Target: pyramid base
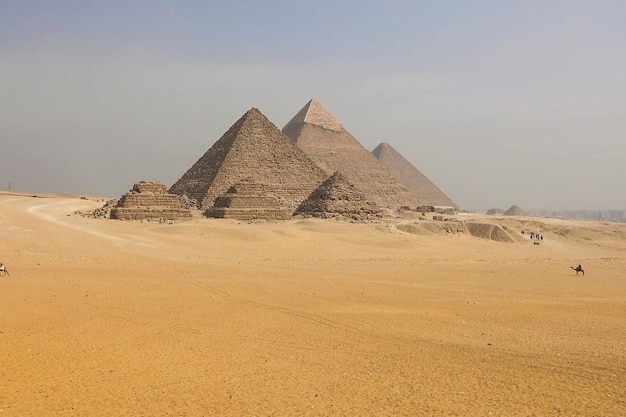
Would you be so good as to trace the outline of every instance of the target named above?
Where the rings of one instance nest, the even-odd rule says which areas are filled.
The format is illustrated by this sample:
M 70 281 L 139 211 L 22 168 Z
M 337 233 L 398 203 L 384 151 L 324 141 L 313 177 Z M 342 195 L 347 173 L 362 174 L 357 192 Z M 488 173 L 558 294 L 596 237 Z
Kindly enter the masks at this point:
M 205 211 L 204 215 L 207 217 L 241 220 L 291 220 L 291 215 L 288 210 L 278 209 L 263 209 L 219 208 L 212 208 Z

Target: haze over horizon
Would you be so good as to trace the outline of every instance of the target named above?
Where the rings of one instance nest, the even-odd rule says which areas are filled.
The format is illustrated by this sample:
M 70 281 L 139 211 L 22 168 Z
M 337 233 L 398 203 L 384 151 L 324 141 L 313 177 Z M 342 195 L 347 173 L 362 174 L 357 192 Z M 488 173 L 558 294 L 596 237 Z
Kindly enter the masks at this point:
M 140 180 L 158 180 L 170 187 L 246 111 L 255 106 L 281 129 L 311 97 L 319 100 L 368 151 L 383 141 L 390 144 L 464 209 L 507 208 L 514 204 L 524 209 L 626 209 L 626 76 L 626 3 L 617 1 L 413 2 L 340 1 L 336 2 L 246 1 L 220 2 L 190 1 L 165 2 L 33 1 L 1 1 L 0 7 L 0 189 L 33 192 L 63 192 L 86 195 L 119 197 Z

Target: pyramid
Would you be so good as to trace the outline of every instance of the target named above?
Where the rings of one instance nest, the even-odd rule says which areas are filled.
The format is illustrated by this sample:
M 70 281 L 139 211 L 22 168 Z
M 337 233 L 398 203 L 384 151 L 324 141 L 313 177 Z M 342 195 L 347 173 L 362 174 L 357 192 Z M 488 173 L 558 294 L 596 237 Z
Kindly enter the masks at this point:
M 111 209 L 110 217 L 113 219 L 128 220 L 167 220 L 188 219 L 192 217 L 191 211 L 182 207 L 178 196 L 167 193 L 165 185 L 156 181 L 140 181 L 134 185 L 132 190 L 123 195 L 119 200 L 116 206 Z
M 439 206 L 445 206 L 454 207 L 457 211 L 459 207 L 433 183 L 390 145 L 386 143 L 381 143 L 371 152 L 380 162 L 384 166 L 413 194 L 416 196 L 422 205 Z
M 514 205 L 504 212 L 504 215 L 509 216 L 522 216 L 525 214 L 524 213 L 521 208 L 516 205 Z
M 362 193 L 339 172 L 335 173 L 314 190 L 308 198 L 296 210 L 295 214 L 301 214 L 324 218 L 340 216 L 354 220 L 366 220 L 379 217 L 380 210 L 375 203 L 367 200 L 363 193 Z
M 241 117 L 170 189 L 171 193 L 187 196 L 200 202 L 204 209 L 212 207 L 217 197 L 223 195 L 233 186 L 245 178 L 254 178 L 255 182 L 262 185 L 268 194 L 278 199 L 281 208 L 286 208 L 293 211 L 327 176 L 304 152 L 297 147 L 270 121 L 257 108 L 252 108 Z
M 304 123 L 319 126 L 325 129 L 337 132 L 341 132 L 343 127 L 339 120 L 327 110 L 315 99 L 311 99 L 288 123 L 284 128 L 283 132 L 293 129 L 297 129 L 303 125 Z
M 337 171 L 341 172 L 348 180 L 364 193 L 367 198 L 382 207 L 397 208 L 401 206 L 415 206 L 419 205 L 418 199 L 396 180 L 390 172 L 342 126 L 340 122 L 317 101 L 312 98 L 285 126 L 282 131 L 319 166 L 329 175 Z
M 239 220 L 289 220 L 291 217 L 290 211 L 279 207 L 277 198 L 268 196 L 264 186 L 256 183 L 250 178 L 246 178 L 239 182 L 228 190 L 226 194 L 216 198 L 214 206 L 204 212 L 207 217 L 236 219 Z

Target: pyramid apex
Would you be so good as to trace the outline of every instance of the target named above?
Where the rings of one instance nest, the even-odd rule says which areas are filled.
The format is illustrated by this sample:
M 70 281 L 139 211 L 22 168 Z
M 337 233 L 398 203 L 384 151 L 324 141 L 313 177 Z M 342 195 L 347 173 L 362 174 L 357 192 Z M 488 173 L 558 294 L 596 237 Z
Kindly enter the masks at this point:
M 324 107 L 318 100 L 311 98 L 306 104 L 285 126 L 285 127 L 303 124 L 309 124 L 319 126 L 326 129 L 338 132 L 342 131 L 343 128 L 339 120 L 326 109 Z
M 238 122 L 232 127 L 239 126 L 239 127 L 250 124 L 250 123 L 255 124 L 271 124 L 271 126 L 276 127 L 257 107 L 252 107 L 242 115 Z
M 382 153 L 391 152 L 397 152 L 390 144 L 386 142 L 381 142 L 372 152 L 376 157 L 376 158 L 380 159 Z
M 244 114 L 244 118 L 246 116 L 253 116 L 260 115 L 265 117 L 261 111 L 257 108 L 256 107 L 252 107 Z

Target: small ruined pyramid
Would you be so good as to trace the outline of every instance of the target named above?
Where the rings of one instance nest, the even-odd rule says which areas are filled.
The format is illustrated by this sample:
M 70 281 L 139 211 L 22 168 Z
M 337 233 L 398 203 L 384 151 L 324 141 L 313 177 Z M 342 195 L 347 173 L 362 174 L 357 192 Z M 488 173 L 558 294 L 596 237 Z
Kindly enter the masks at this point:
M 195 199 L 206 209 L 212 207 L 217 197 L 223 195 L 233 186 L 245 178 L 254 178 L 255 182 L 263 185 L 268 194 L 277 198 L 281 207 L 293 211 L 327 176 L 304 152 L 297 147 L 270 121 L 257 108 L 252 108 L 241 117 L 169 190 L 173 193 Z
M 206 210 L 205 215 L 208 217 L 233 219 L 242 220 L 289 220 L 291 215 L 289 210 L 280 208 L 276 197 L 269 196 L 264 186 L 256 183 L 250 178 L 246 178 L 239 182 L 228 190 L 224 195 L 217 197 L 212 208 Z
M 336 172 L 311 193 L 311 194 L 296 210 L 295 214 L 300 214 L 323 218 L 336 217 L 342 217 L 357 221 L 367 220 L 380 217 L 380 210 L 376 204 L 370 201 L 351 183 L 340 172 Z
M 380 162 L 384 166 L 413 194 L 416 196 L 422 205 L 441 206 L 453 207 L 457 210 L 460 208 L 432 182 L 390 145 L 387 143 L 381 143 L 371 152 Z
M 317 101 L 312 98 L 285 126 L 282 131 L 287 136 L 329 175 L 337 171 L 341 172 L 348 180 L 364 193 L 367 198 L 382 207 L 397 208 L 403 206 L 415 206 L 419 205 L 418 199 L 396 180 L 390 172 L 342 126 L 340 122 Z
M 188 219 L 192 217 L 191 210 L 182 208 L 179 196 L 167 193 L 165 185 L 156 181 L 141 181 L 134 184 L 133 188 L 120 198 L 116 206 L 111 209 L 110 218 L 124 220 L 169 220 Z

